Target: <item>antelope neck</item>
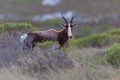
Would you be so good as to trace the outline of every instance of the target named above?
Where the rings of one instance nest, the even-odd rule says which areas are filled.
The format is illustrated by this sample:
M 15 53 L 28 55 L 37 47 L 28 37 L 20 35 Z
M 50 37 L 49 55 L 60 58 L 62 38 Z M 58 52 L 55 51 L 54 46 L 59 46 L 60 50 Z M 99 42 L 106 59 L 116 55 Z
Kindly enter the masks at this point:
M 66 30 L 64 29 L 60 31 L 59 30 L 57 41 L 59 42 L 60 46 L 62 46 L 66 43 L 68 39 L 68 35 Z

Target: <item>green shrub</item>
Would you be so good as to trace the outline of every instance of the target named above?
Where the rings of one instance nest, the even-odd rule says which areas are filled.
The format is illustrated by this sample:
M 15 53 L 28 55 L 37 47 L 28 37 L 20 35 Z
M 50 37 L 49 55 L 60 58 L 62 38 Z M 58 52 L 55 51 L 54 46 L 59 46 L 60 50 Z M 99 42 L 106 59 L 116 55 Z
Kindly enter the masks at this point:
M 38 29 L 37 28 L 32 26 L 31 24 L 27 23 L 7 23 L 5 24 L 1 24 L 0 27 L 0 33 L 5 32 L 14 33 L 20 31 L 30 31 Z
M 4 32 L 4 28 L 1 24 L 0 27 L 0 33 Z
M 7 24 L 3 24 L 4 29 L 5 31 L 16 30 L 20 30 L 24 28 L 24 29 L 28 28 L 32 28 L 32 25 L 27 23 L 5 23 Z
M 112 45 L 112 47 L 107 50 L 105 56 L 105 61 L 111 64 L 115 67 L 116 67 L 120 66 L 120 44 L 118 43 L 116 43 Z
M 47 49 L 47 48 L 52 46 L 54 43 L 53 41 L 47 41 L 43 42 L 39 42 L 37 45 L 38 46 L 42 49 Z
M 83 28 L 83 31 L 81 33 L 82 36 L 88 36 L 90 33 L 90 27 L 86 26 Z
M 120 35 L 120 29 L 116 29 L 108 31 L 105 33 L 112 35 Z
M 110 45 L 112 43 L 116 42 L 120 42 L 120 29 L 116 30 L 115 28 L 115 30 L 111 30 L 103 33 L 101 34 L 97 34 L 91 35 L 87 37 L 77 39 L 71 42 L 72 46 L 76 46 L 81 48 L 82 47 L 86 47 L 90 46 L 95 47 L 100 47 Z
M 103 35 L 102 35 L 96 34 L 98 35 L 94 35 L 87 37 L 79 39 L 74 42 L 73 41 L 74 45 L 78 45 L 76 46 L 81 47 L 94 46 L 92 47 L 100 46 L 98 47 L 103 46 L 109 44 L 109 36 Z
M 43 23 L 41 24 L 53 25 L 58 25 L 60 21 L 60 19 L 54 19 L 52 20 L 48 20 L 40 23 Z

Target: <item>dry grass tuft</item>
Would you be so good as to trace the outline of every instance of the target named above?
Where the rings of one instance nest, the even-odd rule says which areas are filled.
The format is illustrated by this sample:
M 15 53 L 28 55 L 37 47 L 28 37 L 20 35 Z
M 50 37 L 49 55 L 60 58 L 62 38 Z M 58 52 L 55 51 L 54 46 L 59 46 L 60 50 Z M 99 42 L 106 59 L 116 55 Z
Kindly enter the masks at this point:
M 55 45 L 52 47 L 48 47 L 44 49 L 38 48 L 40 47 L 34 47 L 36 48 L 32 51 L 28 51 L 26 54 L 20 47 L 19 41 L 19 37 L 18 35 L 14 36 L 7 33 L 2 33 L 0 36 L 0 80 L 120 80 L 120 76 L 119 78 L 120 72 L 120 68 L 114 68 L 110 65 L 106 64 L 102 61 L 104 56 L 104 54 L 107 49 L 106 47 L 100 48 L 91 47 L 83 48 L 75 48 L 73 47 L 67 50 L 66 52 L 55 47 Z M 47 46 L 45 42 L 45 47 Z

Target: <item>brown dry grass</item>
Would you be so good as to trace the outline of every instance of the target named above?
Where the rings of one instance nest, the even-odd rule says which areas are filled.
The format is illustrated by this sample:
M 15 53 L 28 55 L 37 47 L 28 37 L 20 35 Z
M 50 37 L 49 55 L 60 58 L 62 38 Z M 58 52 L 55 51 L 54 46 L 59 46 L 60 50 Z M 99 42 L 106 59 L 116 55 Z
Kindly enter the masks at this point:
M 95 54 L 99 52 L 103 52 L 107 49 L 105 48 L 101 49 L 95 48 L 85 48 L 81 49 L 76 49 L 69 52 L 68 55 L 71 59 L 73 59 L 75 67 L 71 69 L 60 70 L 62 69 L 56 69 L 59 71 L 55 71 L 51 69 L 50 68 L 50 72 L 46 73 L 41 73 L 37 72 L 37 73 L 33 71 L 32 75 L 28 73 L 30 72 L 26 72 L 24 73 L 21 67 L 17 66 L 13 64 L 8 67 L 4 67 L 0 69 L 0 80 L 9 80 L 7 79 L 12 80 L 118 80 L 120 79 L 119 74 L 120 76 L 120 69 L 116 69 L 109 65 L 96 64 L 94 63 L 96 59 L 91 59 L 88 58 L 90 58 L 94 55 L 97 55 Z M 86 59 L 90 59 L 89 60 L 88 60 Z
M 26 54 L 21 50 L 18 40 L 19 42 L 19 35 L 14 36 L 7 33 L 2 33 L 0 36 L 0 75 L 0 80 L 39 80 L 120 80 L 120 76 L 119 78 L 120 72 L 120 68 L 115 69 L 110 65 L 104 64 L 103 65 L 101 61 L 107 48 L 106 47 L 100 48 L 93 48 L 91 47 L 79 49 L 80 48 L 72 48 L 64 51 L 67 51 L 65 52 L 69 58 L 69 59 L 73 60 L 74 64 L 74 67 L 70 68 L 63 68 L 51 67 L 53 68 L 48 67 L 49 71 L 42 70 L 42 71 L 35 65 L 39 65 L 39 62 L 40 58 L 43 59 L 47 59 L 46 57 L 41 54 L 43 53 L 52 54 L 52 53 L 51 49 L 50 51 L 42 50 L 38 48 L 37 48 L 31 53 Z M 61 53 L 65 53 L 61 50 L 58 50 L 57 54 Z M 57 52 L 55 51 L 53 51 L 53 52 Z M 20 63 L 19 61 L 20 59 Z M 26 62 L 27 60 L 27 64 Z M 20 65 L 21 64 L 23 65 Z

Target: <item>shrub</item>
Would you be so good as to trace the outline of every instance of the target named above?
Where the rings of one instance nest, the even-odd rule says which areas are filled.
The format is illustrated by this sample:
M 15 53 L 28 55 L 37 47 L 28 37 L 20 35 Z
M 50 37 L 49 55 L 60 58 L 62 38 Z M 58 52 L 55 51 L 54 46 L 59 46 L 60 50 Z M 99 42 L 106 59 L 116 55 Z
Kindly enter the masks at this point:
M 20 30 L 24 28 L 31 28 L 33 26 L 31 24 L 23 23 L 18 23 L 20 24 L 16 23 L 6 23 L 8 24 L 4 24 L 3 26 L 6 31 L 13 30 L 13 29 L 16 30 Z
M 81 33 L 82 36 L 88 36 L 90 33 L 90 27 L 86 26 L 83 28 L 83 31 Z
M 0 27 L 0 33 L 5 32 L 11 32 L 9 33 L 14 32 L 25 30 L 23 31 L 28 30 L 34 30 L 36 28 L 32 27 L 32 25 L 28 23 L 7 23 L 5 24 L 1 24 Z
M 105 61 L 111 64 L 115 67 L 116 67 L 120 66 L 120 44 L 118 43 L 116 43 L 112 45 L 112 47 L 107 50 L 105 56 Z
M 43 24 L 54 25 L 58 25 L 60 21 L 60 19 L 52 19 L 54 20 L 49 20 L 41 22 Z
M 108 31 L 105 33 L 112 35 L 120 35 L 120 29 L 116 29 Z
M 54 43 L 53 41 L 46 41 L 41 43 L 40 41 L 37 45 L 37 46 L 41 47 L 39 48 L 45 49 L 52 46 Z
M 82 48 L 80 47 L 86 47 L 90 46 L 95 47 L 100 47 L 110 45 L 112 43 L 116 42 L 120 42 L 120 29 L 116 30 L 117 29 L 109 31 L 108 31 L 101 34 L 97 34 L 91 35 L 87 37 L 77 39 L 71 42 L 72 45 L 75 46 Z

